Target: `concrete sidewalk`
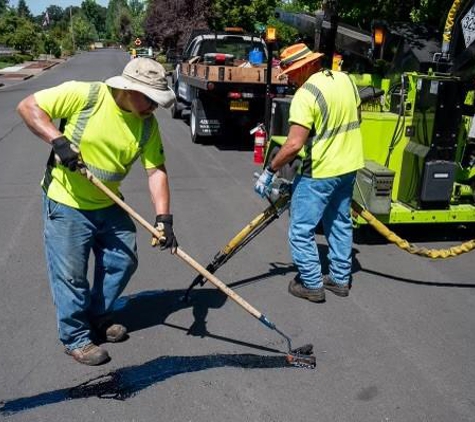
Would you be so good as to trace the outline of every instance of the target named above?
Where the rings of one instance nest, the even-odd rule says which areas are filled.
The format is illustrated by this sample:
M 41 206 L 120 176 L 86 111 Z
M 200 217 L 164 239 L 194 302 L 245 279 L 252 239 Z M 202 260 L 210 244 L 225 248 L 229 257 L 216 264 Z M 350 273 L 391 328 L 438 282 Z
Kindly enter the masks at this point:
M 67 59 L 57 59 L 53 58 L 53 59 L 30 61 L 25 62 L 21 64 L 0 69 L 0 87 L 9 84 L 22 81 L 31 78 L 52 67 L 60 63 L 62 63 Z

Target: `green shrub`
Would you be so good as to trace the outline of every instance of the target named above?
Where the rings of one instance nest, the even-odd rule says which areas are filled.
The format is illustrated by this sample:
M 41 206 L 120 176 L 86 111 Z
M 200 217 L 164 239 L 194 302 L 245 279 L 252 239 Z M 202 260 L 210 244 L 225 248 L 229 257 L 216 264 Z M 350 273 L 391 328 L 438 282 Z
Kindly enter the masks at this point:
M 157 61 L 163 65 L 168 62 L 167 61 L 166 56 L 162 54 L 160 54 L 156 56 L 156 61 Z
M 13 57 L 16 59 L 15 63 L 22 63 L 26 61 L 32 60 L 33 58 L 33 56 L 29 54 L 15 54 Z
M 15 58 L 12 54 L 11 56 L 2 56 L 0 59 L 0 60 L 2 63 L 11 64 L 16 64 Z
M 1 62 L 13 65 L 22 63 L 26 61 L 32 60 L 32 56 L 28 54 L 12 54 L 14 55 L 6 56 L 2 56 L 0 59 Z
M 51 38 L 46 38 L 44 42 L 44 52 L 47 54 L 51 54 L 58 58 L 61 56 L 61 49 L 59 43 L 55 40 Z

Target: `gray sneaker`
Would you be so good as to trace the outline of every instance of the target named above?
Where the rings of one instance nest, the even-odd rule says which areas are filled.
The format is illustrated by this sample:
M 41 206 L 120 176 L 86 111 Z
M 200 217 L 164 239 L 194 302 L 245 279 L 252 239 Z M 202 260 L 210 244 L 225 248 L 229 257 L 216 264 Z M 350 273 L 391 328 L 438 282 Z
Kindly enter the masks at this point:
M 329 275 L 325 275 L 324 274 L 323 279 L 324 288 L 332 292 L 336 295 L 341 297 L 345 297 L 349 296 L 349 284 L 339 284 L 332 280 L 332 279 Z
M 315 289 L 311 289 L 307 288 L 299 281 L 292 279 L 289 284 L 288 289 L 289 293 L 297 297 L 309 300 L 316 303 L 320 303 L 325 302 L 325 292 L 323 287 Z
M 71 356 L 78 362 L 87 365 L 93 366 L 102 364 L 109 361 L 110 357 L 107 351 L 98 346 L 91 342 L 82 347 L 72 350 L 65 349 L 65 353 Z

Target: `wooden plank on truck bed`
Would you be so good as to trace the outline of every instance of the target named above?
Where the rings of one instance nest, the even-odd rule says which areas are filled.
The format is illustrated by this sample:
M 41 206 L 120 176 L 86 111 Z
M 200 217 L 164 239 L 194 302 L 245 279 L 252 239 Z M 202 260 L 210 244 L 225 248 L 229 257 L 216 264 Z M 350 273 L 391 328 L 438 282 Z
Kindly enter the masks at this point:
M 198 78 L 208 82 L 225 82 L 248 83 L 265 83 L 267 70 L 265 65 L 260 66 L 246 67 L 227 66 L 184 63 L 181 66 L 181 73 L 186 76 Z M 286 77 L 282 80 L 278 78 L 281 71 L 279 68 L 273 68 L 271 84 L 287 85 Z

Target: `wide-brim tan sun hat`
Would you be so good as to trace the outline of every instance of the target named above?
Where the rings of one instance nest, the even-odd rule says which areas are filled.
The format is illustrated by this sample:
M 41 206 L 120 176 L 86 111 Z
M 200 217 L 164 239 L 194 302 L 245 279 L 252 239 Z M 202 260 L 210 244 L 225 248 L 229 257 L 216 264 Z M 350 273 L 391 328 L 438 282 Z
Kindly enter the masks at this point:
M 303 43 L 299 43 L 293 45 L 286 48 L 281 52 L 280 59 L 280 66 L 282 70 L 282 75 L 296 70 L 308 63 L 315 61 L 319 59 L 324 55 L 323 53 L 313 52 Z
M 161 64 L 154 60 L 147 58 L 134 58 L 125 67 L 121 75 L 112 77 L 106 80 L 105 83 L 112 88 L 137 91 L 143 94 L 164 108 L 170 107 L 176 100 L 173 90 L 169 87 L 165 70 Z

